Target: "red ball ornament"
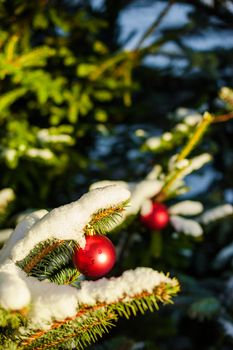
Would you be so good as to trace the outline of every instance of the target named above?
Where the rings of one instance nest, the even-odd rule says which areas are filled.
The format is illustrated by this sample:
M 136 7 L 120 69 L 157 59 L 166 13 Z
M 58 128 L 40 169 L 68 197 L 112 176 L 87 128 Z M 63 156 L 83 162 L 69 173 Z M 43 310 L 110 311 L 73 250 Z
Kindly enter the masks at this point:
M 105 236 L 96 234 L 97 235 L 92 235 L 86 236 L 86 244 L 84 248 L 78 248 L 74 253 L 73 260 L 76 267 L 83 274 L 88 277 L 95 278 L 102 277 L 110 271 L 114 265 L 116 260 L 116 255 L 115 248 L 111 241 Z
M 153 230 L 160 230 L 166 227 L 169 221 L 169 214 L 167 209 L 165 205 L 160 203 L 155 203 L 151 202 L 151 204 L 147 211 L 141 213 L 141 221 L 149 228 Z

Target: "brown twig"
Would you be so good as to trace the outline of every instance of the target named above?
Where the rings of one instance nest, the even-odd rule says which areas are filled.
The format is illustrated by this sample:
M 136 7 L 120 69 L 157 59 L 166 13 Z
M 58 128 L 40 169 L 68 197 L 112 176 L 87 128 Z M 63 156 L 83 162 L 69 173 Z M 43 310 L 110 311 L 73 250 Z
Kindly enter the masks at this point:
M 233 119 L 233 112 L 232 112 L 218 116 L 216 116 L 212 122 L 212 123 L 216 123 L 225 122 L 231 119 Z
M 30 273 L 30 272 L 38 263 L 40 261 L 48 254 L 51 252 L 64 242 L 64 240 L 59 240 L 50 245 L 46 246 L 39 254 L 32 258 L 32 259 L 28 264 L 27 263 L 23 269 L 26 273 Z
M 170 0 L 156 19 L 149 28 L 148 28 L 139 41 L 137 45 L 136 50 L 140 48 L 142 44 L 148 36 L 150 36 L 160 24 L 170 9 L 174 2 L 174 0 Z

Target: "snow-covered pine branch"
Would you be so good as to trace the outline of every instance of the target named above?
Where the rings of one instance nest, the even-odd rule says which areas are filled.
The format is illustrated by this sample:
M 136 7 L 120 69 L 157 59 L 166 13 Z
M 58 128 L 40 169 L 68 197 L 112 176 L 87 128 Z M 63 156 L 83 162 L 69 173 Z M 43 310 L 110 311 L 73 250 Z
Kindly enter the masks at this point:
M 187 138 L 188 138 L 194 127 L 201 121 L 202 117 L 200 114 L 189 114 L 184 117 L 170 132 L 166 132 L 159 136 L 153 136 L 148 138 L 145 142 L 143 146 L 143 150 L 155 152 L 159 152 L 171 149 L 179 145 Z
M 136 215 L 139 211 L 141 207 L 145 200 L 150 198 L 158 193 L 162 187 L 162 181 L 157 179 L 146 179 L 135 183 L 120 181 L 114 181 L 106 180 L 95 183 L 91 185 L 90 189 L 100 188 L 104 187 L 108 185 L 118 185 L 123 187 L 129 190 L 131 194 L 130 201 L 130 206 L 126 207 L 125 211 L 123 215 L 124 218 L 131 215 Z
M 203 234 L 203 230 L 199 223 L 193 220 L 187 219 L 184 218 L 177 215 L 172 215 L 170 218 L 171 223 L 172 225 L 178 233 L 179 232 L 184 233 L 184 234 L 193 236 L 194 237 L 198 237 L 202 235 Z
M 228 216 L 233 215 L 233 206 L 230 204 L 224 204 L 208 210 L 202 214 L 202 215 L 199 219 L 200 222 L 206 224 L 213 222 Z
M 148 310 L 152 311 L 158 307 L 158 302 L 167 303 L 179 290 L 179 285 L 177 281 L 149 268 L 139 268 L 124 272 L 122 276 L 109 279 L 103 278 L 96 281 L 81 281 L 78 288 L 68 285 L 59 285 L 41 277 L 41 267 L 51 253 L 54 261 L 59 254 L 67 253 L 68 258 L 72 259 L 72 250 L 68 250 L 69 246 L 62 245 L 70 241 L 82 246 L 85 244 L 85 235 L 88 230 L 93 230 L 97 222 L 103 221 L 103 226 L 108 227 L 105 221 L 109 215 L 112 220 L 115 208 L 118 217 L 129 198 L 129 191 L 123 187 L 115 185 L 93 190 L 81 197 L 78 201 L 53 210 L 49 213 L 43 210 L 30 214 L 20 222 L 0 253 L 1 260 L 0 271 L 0 326 L 5 327 L 4 344 L 14 344 L 15 348 L 22 346 L 26 349 L 43 349 L 47 348 L 56 349 L 58 345 L 64 348 L 83 347 L 103 334 L 119 316 L 127 316 Z M 57 247 L 51 252 L 53 244 Z M 57 242 L 63 242 L 56 246 Z M 64 269 L 62 263 L 60 269 Z
M 202 203 L 195 201 L 187 200 L 185 201 L 179 202 L 169 207 L 169 213 L 173 215 L 181 214 L 187 216 L 191 216 L 199 214 L 203 211 L 203 207 Z
M 13 236 L 16 236 L 14 244 L 11 248 L 10 258 L 15 262 L 24 259 L 36 245 L 49 239 L 66 240 L 75 240 L 79 246 L 83 247 L 85 244 L 85 228 L 101 210 L 122 207 L 129 200 L 130 194 L 127 190 L 119 186 L 107 186 L 107 187 L 91 191 L 82 196 L 79 200 L 55 209 L 48 213 L 45 211 L 39 215 L 43 215 L 38 219 L 33 218 L 33 214 L 20 223 L 13 234 Z M 0 255 L 0 259 L 6 248 L 4 247 Z M 25 227 L 22 235 L 21 227 Z M 18 235 L 21 235 L 21 239 L 17 239 Z

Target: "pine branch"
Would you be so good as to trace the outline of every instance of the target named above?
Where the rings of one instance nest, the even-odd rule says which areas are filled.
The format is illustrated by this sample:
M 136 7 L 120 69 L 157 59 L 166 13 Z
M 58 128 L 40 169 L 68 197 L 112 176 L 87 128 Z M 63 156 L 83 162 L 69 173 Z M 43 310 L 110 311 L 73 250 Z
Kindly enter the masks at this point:
M 206 112 L 203 117 L 203 118 L 194 131 L 187 143 L 181 151 L 177 158 L 177 162 L 178 162 L 186 158 L 192 151 L 201 139 L 206 131 L 211 122 L 215 119 L 214 118 L 210 113 Z
M 23 340 L 23 345 L 25 350 L 37 350 L 49 348 L 52 349 L 58 349 L 54 346 L 62 345 L 72 338 L 74 338 L 75 345 L 82 348 L 94 341 L 107 331 L 112 325 L 112 321 L 116 321 L 119 316 L 128 318 L 132 315 L 136 316 L 138 312 L 143 314 L 147 311 L 153 311 L 158 309 L 158 303 L 171 303 L 171 299 L 179 290 L 179 283 L 174 279 L 172 284 L 162 283 L 151 292 L 144 292 L 137 294 L 132 297 L 125 296 L 113 303 L 98 303 L 93 306 L 82 305 L 77 313 L 74 317 L 69 317 L 62 321 L 55 321 L 49 329 L 41 330 L 31 333 L 28 337 Z
M 186 123 L 186 122 L 185 118 L 184 120 L 176 125 L 169 133 L 165 132 L 160 136 L 155 136 L 149 137 L 146 141 L 142 146 L 142 151 L 150 151 L 158 153 L 158 152 L 162 152 L 173 149 L 173 148 L 178 146 L 183 143 L 185 139 L 189 137 L 190 133 L 192 133 L 194 125 L 192 124 Z
M 35 247 L 26 258 L 21 261 L 17 262 L 18 266 L 24 270 L 27 274 L 31 276 L 36 277 L 40 280 L 48 279 L 50 281 L 59 284 L 70 284 L 77 280 L 80 275 L 79 271 L 74 267 L 72 262 L 73 252 L 76 247 L 76 243 L 74 241 L 70 241 L 48 240 L 49 241 L 42 242 Z
M 21 268 L 27 273 L 29 274 L 34 267 L 47 255 L 54 250 L 65 241 L 53 240 L 47 240 L 47 241 L 39 243 L 35 248 L 31 250 L 30 254 L 24 259 L 21 261 L 17 262 L 17 265 Z
M 93 342 L 97 341 L 99 337 L 100 337 L 112 327 L 115 325 L 111 322 L 114 320 L 117 320 L 117 315 L 112 312 L 99 312 L 96 316 L 94 321 L 90 322 L 89 323 L 87 319 L 83 324 L 76 321 L 76 329 L 72 328 L 64 331 L 62 337 L 60 333 L 61 332 L 60 327 L 58 331 L 54 330 L 54 332 L 57 335 L 56 340 L 47 343 L 42 341 L 42 345 L 36 345 L 33 343 L 28 346 L 23 343 L 25 349 L 41 350 L 46 349 L 58 349 L 58 346 L 65 345 L 67 349 L 67 344 L 73 342 L 79 349 L 83 349 L 87 346 Z M 87 313 L 84 317 L 88 318 L 90 315 Z
M 187 158 L 200 141 L 207 130 L 210 124 L 214 121 L 214 117 L 210 113 L 206 112 L 203 117 L 203 118 L 197 126 L 187 142 L 175 159 L 175 163 L 174 170 L 168 174 L 165 180 L 164 185 L 161 190 L 154 199 L 157 201 L 164 201 L 169 195 L 170 189 L 177 179 L 179 179 L 184 173 L 185 175 L 185 171 L 189 166 L 189 162 Z M 182 161 L 186 161 L 187 163 L 180 165 Z
M 75 241 L 67 241 L 55 239 L 48 239 L 48 240 L 41 242 L 35 246 L 23 260 L 17 262 L 18 266 L 25 271 L 28 275 L 36 277 L 41 280 L 47 279 L 58 284 L 67 284 L 72 283 L 77 279 L 80 274 L 74 267 L 72 261 L 74 249 L 78 246 Z M 95 233 L 106 233 L 106 231 L 110 231 L 117 222 L 129 201 L 124 201 L 116 205 L 113 205 L 107 208 L 101 209 L 92 215 L 91 219 L 88 225 L 84 229 L 85 234 Z
M 231 112 L 229 113 L 217 116 L 215 118 L 213 122 L 214 123 L 219 123 L 228 121 L 232 119 L 233 119 L 233 112 Z
M 104 234 L 107 232 L 109 232 L 118 221 L 121 217 L 123 212 L 127 206 L 129 202 L 125 201 L 125 202 L 121 203 L 118 205 L 103 209 L 100 210 L 93 214 L 90 222 L 85 229 L 86 234 L 87 233 L 93 229 L 95 233 Z
M 71 284 L 78 280 L 79 275 L 80 277 L 80 272 L 74 267 L 70 266 L 66 266 L 61 269 L 56 273 L 49 278 L 50 281 L 55 283 L 64 285 L 67 284 Z
M 25 316 L 27 312 L 27 310 L 25 309 L 18 311 L 10 311 L 0 307 L 0 328 L 7 328 L 9 332 L 13 330 L 17 329 L 21 326 L 26 324 L 26 320 Z

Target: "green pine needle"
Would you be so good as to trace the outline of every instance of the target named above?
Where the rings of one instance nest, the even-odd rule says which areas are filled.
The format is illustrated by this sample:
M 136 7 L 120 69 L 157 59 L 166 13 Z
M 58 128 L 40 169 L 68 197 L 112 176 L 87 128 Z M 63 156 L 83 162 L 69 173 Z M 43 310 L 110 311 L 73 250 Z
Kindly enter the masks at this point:
M 113 322 L 117 321 L 119 316 L 128 318 L 133 315 L 134 317 L 139 313 L 143 314 L 148 311 L 152 312 L 158 309 L 158 303 L 171 303 L 171 299 L 179 290 L 179 284 L 175 279 L 172 285 L 161 283 L 152 293 L 144 292 L 133 297 L 127 297 L 114 303 L 109 304 L 103 303 L 98 303 L 93 306 L 82 305 L 74 318 L 68 318 L 63 321 L 54 322 L 48 330 L 34 332 L 30 332 L 23 340 L 24 350 L 61 349 L 70 349 L 75 346 L 78 349 L 83 349 L 88 345 L 94 342 L 105 333 L 113 326 Z
M 52 239 L 40 243 L 34 248 L 31 251 L 23 260 L 17 262 L 17 265 L 31 276 L 36 277 L 40 280 L 47 279 L 58 284 L 66 284 L 74 282 L 80 274 L 73 266 L 72 259 L 74 250 L 76 247 L 76 243 L 73 241 L 65 241 L 51 240 Z
M 108 208 L 102 209 L 93 214 L 90 222 L 87 226 L 86 229 L 87 233 L 89 229 L 94 229 L 95 233 L 100 234 L 105 234 L 113 229 L 113 228 L 119 221 L 119 220 L 122 216 L 123 211 L 125 210 L 129 203 L 128 199 L 127 201 L 121 203 L 115 206 L 110 207 Z

